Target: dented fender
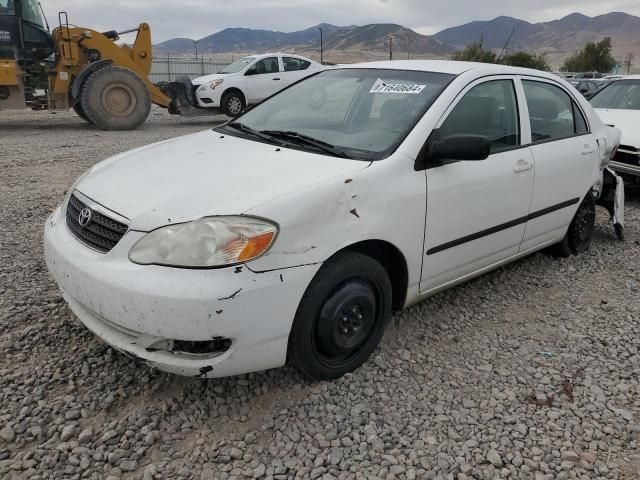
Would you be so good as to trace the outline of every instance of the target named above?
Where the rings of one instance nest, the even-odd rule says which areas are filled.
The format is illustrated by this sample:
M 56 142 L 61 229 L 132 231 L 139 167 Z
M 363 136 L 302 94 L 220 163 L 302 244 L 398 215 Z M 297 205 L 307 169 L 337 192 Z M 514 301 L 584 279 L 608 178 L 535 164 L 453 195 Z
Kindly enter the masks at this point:
M 413 159 L 399 153 L 387 159 L 374 162 L 366 168 L 330 179 L 265 203 L 244 213 L 274 219 L 281 226 L 278 237 L 268 254 L 246 264 L 254 271 L 263 271 L 324 262 L 339 251 L 349 246 L 363 241 L 374 240 L 386 242 L 396 247 L 407 260 L 420 259 L 422 255 L 426 214 L 426 173 L 413 170 Z M 411 260 L 408 264 L 409 285 L 418 285 L 422 263 Z

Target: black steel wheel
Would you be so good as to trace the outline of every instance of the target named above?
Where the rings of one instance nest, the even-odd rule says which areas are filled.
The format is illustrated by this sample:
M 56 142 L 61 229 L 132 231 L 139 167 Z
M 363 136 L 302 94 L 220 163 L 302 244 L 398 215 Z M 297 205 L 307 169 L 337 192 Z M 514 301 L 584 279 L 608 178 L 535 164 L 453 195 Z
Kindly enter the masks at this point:
M 581 204 L 576 213 L 568 231 L 570 248 L 574 254 L 578 254 L 583 253 L 589 249 L 595 228 L 595 198 L 590 191 Z
M 385 269 L 372 258 L 355 252 L 343 252 L 333 257 L 322 267 L 305 292 L 295 317 L 289 340 L 289 360 L 301 371 L 310 378 L 323 380 L 334 379 L 354 370 L 364 363 L 375 349 L 384 332 L 384 327 L 391 315 L 391 284 Z
M 562 241 L 548 248 L 547 252 L 556 257 L 566 258 L 572 255 L 583 253 L 589 249 L 595 228 L 595 199 L 591 191 L 589 192 L 581 203 L 569 226 L 566 234 Z

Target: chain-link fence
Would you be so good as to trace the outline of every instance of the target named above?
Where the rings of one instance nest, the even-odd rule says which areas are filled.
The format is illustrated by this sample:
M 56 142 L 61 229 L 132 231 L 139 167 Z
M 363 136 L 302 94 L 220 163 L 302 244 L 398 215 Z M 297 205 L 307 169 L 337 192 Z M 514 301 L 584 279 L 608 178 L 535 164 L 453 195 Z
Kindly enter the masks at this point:
M 193 79 L 201 76 L 218 73 L 224 67 L 229 63 L 221 63 L 208 61 L 203 58 L 199 59 L 190 59 L 166 57 L 154 57 L 153 60 L 150 78 L 153 83 L 164 81 L 173 81 L 179 76 L 187 76 Z

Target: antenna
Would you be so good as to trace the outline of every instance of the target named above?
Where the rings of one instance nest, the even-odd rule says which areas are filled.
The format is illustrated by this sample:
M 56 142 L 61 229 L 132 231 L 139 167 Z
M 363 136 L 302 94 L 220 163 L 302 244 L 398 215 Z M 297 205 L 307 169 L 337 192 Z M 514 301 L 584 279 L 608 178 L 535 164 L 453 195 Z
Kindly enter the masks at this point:
M 500 61 L 508 46 L 516 30 L 516 28 L 514 27 L 505 44 L 496 62 L 496 63 L 500 63 Z

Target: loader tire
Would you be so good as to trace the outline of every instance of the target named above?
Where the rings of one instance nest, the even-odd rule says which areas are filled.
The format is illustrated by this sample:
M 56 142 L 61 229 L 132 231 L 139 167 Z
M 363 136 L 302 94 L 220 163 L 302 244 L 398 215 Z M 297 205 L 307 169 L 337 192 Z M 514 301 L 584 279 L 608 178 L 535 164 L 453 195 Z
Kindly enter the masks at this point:
M 80 102 L 77 102 L 73 107 L 74 112 L 82 119 L 90 123 L 91 123 L 91 121 L 86 115 L 84 111 Z
M 88 120 L 99 128 L 105 130 L 131 130 L 135 129 L 145 122 L 149 114 L 151 106 L 150 94 L 143 80 L 131 70 L 125 68 L 112 66 L 103 68 L 91 74 L 84 84 L 81 93 L 81 107 Z

